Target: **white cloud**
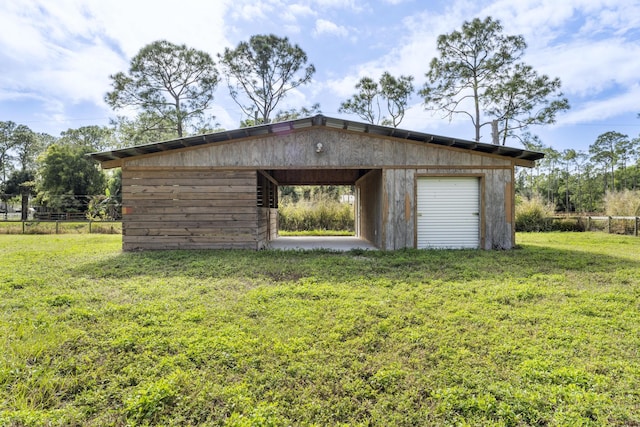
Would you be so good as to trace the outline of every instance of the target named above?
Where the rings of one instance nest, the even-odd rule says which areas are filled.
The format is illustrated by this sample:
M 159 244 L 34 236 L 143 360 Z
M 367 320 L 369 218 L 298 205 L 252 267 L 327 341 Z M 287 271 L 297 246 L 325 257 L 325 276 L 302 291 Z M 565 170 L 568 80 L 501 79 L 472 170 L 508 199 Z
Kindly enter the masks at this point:
M 585 24 L 581 27 L 581 33 L 585 35 L 594 35 L 601 34 L 606 31 L 610 31 L 618 36 L 622 36 L 628 33 L 636 32 L 640 24 L 640 15 L 638 12 L 638 6 L 637 2 L 613 2 L 614 5 L 604 8 L 592 16 L 588 16 L 585 20 Z
M 340 9 L 351 9 L 355 11 L 363 10 L 359 0 L 312 0 L 311 4 L 317 5 L 319 10 L 322 10 L 327 8 Z
M 48 48 L 49 44 L 43 30 L 38 23 L 42 20 L 38 19 L 34 23 L 32 16 L 38 14 L 37 9 L 32 3 L 24 7 L 16 2 L 6 2 L 0 5 L 0 24 L 3 30 L 0 33 L 0 44 L 2 53 L 10 57 L 13 61 L 17 61 L 23 63 L 33 60 L 41 60 L 46 59 L 49 53 Z
M 330 21 L 323 19 L 318 19 L 315 24 L 314 35 L 319 36 L 326 34 L 344 37 L 348 36 L 349 32 L 345 27 L 336 24 Z
M 574 0 L 559 1 L 551 0 L 536 1 L 530 0 L 523 0 L 516 2 L 512 2 L 505 0 L 500 0 L 493 3 L 480 11 L 478 17 L 483 18 L 488 15 L 500 20 L 503 25 L 506 34 L 522 34 L 530 45 L 544 45 L 555 39 L 557 29 L 574 15 Z
M 343 100 L 351 96 L 356 91 L 355 86 L 359 80 L 360 76 L 353 74 L 341 78 L 326 81 L 324 86 L 337 96 L 339 99 Z
M 251 2 L 253 3 L 237 4 L 232 13 L 233 18 L 238 20 L 253 21 L 262 20 L 267 18 L 271 9 L 271 5 L 267 3 L 255 2 Z
M 98 38 L 93 35 L 87 25 L 62 22 L 60 16 L 65 16 L 61 9 L 48 9 L 36 8 L 28 10 L 30 20 L 23 16 L 24 11 L 13 15 L 24 29 L 21 33 L 25 37 L 15 37 L 13 44 L 3 39 L 2 44 L 4 52 L 12 52 L 19 49 L 22 55 L 12 63 L 12 67 L 4 73 L 1 79 L 3 90 L 16 90 L 27 93 L 36 98 L 45 93 L 49 96 L 65 98 L 75 102 L 84 100 L 101 103 L 102 94 L 98 94 L 96 88 L 104 89 L 104 84 L 96 85 L 96 81 L 105 83 L 112 64 L 121 64 L 120 58 Z M 77 18 L 81 13 L 74 9 L 68 14 Z
M 128 68 L 130 58 L 149 42 L 160 39 L 164 39 L 212 52 L 212 48 L 221 49 L 228 44 L 224 35 L 224 14 L 228 0 L 217 1 L 212 5 L 205 5 L 195 0 L 183 0 L 179 9 L 168 1 L 136 1 L 114 0 L 107 2 L 96 0 L 62 0 L 54 2 L 36 0 L 29 2 L 3 2 L 0 6 L 0 24 L 7 31 L 0 32 L 0 60 L 4 54 L 11 66 L 0 77 L 0 97 L 16 99 L 16 94 L 35 100 L 46 113 L 47 119 L 60 122 L 73 105 L 88 102 L 105 111 L 105 116 L 110 115 L 102 98 L 110 88 L 109 75 Z
M 217 0 L 213 2 L 203 2 L 196 0 L 181 0 L 178 8 L 174 2 L 166 0 L 148 1 L 111 0 L 109 1 L 91 0 L 86 7 L 91 17 L 92 22 L 103 35 L 121 47 L 128 59 L 137 53 L 141 47 L 151 42 L 162 39 L 178 44 L 184 43 L 191 47 L 206 51 L 213 54 L 221 52 L 225 46 L 230 46 L 226 33 L 228 28 L 225 21 L 225 15 L 230 8 L 231 0 Z
M 314 16 L 317 14 L 310 6 L 301 4 L 293 4 L 285 7 L 288 12 L 297 18 L 310 16 Z
M 631 112 L 638 112 L 638 99 L 640 99 L 640 84 L 637 83 L 630 86 L 625 92 L 601 99 L 589 101 L 579 104 L 577 107 L 562 115 L 558 122 L 559 125 L 568 125 L 586 123 L 596 120 L 605 120 L 613 117 Z
M 228 130 L 237 128 L 244 117 L 240 112 L 231 110 L 223 107 L 220 105 L 214 105 L 211 110 L 210 113 L 215 116 L 215 121 L 220 124 L 221 127 Z
M 580 96 L 596 95 L 616 85 L 627 87 L 637 81 L 640 67 L 640 46 L 636 40 L 626 40 L 621 37 L 608 37 L 601 40 L 590 38 L 587 31 L 564 38 L 562 43 L 555 42 L 550 44 L 558 34 L 557 28 L 563 26 L 565 33 L 576 15 L 576 7 L 583 14 L 598 14 L 603 10 L 610 14 L 607 3 L 628 4 L 624 2 L 569 0 L 558 2 L 554 0 L 525 0 L 516 2 L 503 0 L 494 3 L 476 16 L 485 16 L 495 11 L 494 16 L 502 17 L 505 26 L 521 29 L 527 42 L 532 41 L 524 59 L 542 73 L 561 78 L 564 93 Z M 415 75 L 417 84 L 424 81 L 424 74 L 428 69 L 428 63 L 437 53 L 435 48 L 437 36 L 460 28 L 462 21 L 473 18 L 462 18 L 462 9 L 472 14 L 475 9 L 466 2 L 460 1 L 452 4 L 445 14 L 439 15 L 427 12 L 406 19 L 407 27 L 411 32 L 406 41 L 399 43 L 401 47 L 368 64 L 367 69 L 388 68 L 394 64 L 401 64 L 402 73 Z M 640 19 L 640 5 L 636 4 L 632 10 L 623 6 L 614 17 L 605 18 L 603 26 L 621 19 L 634 22 Z M 539 45 L 540 36 L 549 43 Z M 506 27 L 504 33 L 511 33 Z M 630 18 L 620 18 L 626 15 Z
M 130 58 L 147 44 L 160 38 L 206 51 L 213 55 L 251 35 L 270 32 L 295 38 L 295 42 L 306 47 L 311 60 L 318 69 L 313 82 L 288 98 L 282 108 L 299 107 L 319 102 L 326 114 L 336 114 L 340 102 L 355 93 L 355 85 L 362 76 L 378 77 L 384 70 L 396 75 L 414 75 L 416 90 L 423 86 L 431 58 L 437 55 L 436 42 L 438 35 L 459 29 L 464 21 L 491 16 L 502 21 L 507 34 L 523 34 L 529 46 L 524 59 L 539 72 L 562 79 L 563 89 L 572 104 L 572 110 L 558 119 L 564 124 L 581 123 L 607 115 L 637 110 L 640 55 L 637 30 L 640 26 L 640 2 L 633 0 L 455 0 L 434 3 L 398 0 L 371 2 L 359 0 L 217 0 L 210 2 L 183 0 L 177 5 L 169 0 L 56 0 L 0 1 L 0 64 L 6 67 L 0 75 L 0 112 L 11 119 L 11 101 L 25 105 L 29 99 L 35 101 L 33 112 L 61 121 L 78 105 L 92 104 L 106 117 L 115 115 L 104 106 L 103 96 L 110 88 L 109 74 L 128 69 Z M 443 134 L 466 136 L 466 123 L 459 120 L 450 123 L 423 110 L 417 95 L 401 127 Z M 225 128 L 237 127 L 242 113 L 225 95 L 226 85 L 222 81 L 217 92 L 214 113 Z
M 628 43 L 623 40 L 613 39 L 598 41 L 591 41 L 585 40 L 557 46 L 549 49 L 536 52 L 530 58 L 537 69 L 551 76 L 559 76 L 563 84 L 563 89 L 566 93 L 580 97 L 596 95 L 619 84 L 622 90 L 638 80 L 638 71 L 640 67 L 640 46 L 635 43 Z

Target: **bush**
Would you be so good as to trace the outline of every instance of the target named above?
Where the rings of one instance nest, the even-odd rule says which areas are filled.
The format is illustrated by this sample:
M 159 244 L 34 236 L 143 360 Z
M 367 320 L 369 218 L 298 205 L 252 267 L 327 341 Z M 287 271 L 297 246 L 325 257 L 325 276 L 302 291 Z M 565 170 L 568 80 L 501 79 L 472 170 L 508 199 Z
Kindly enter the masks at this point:
M 630 190 L 626 189 L 619 192 L 607 192 L 604 199 L 606 216 L 640 216 L 640 190 Z
M 538 194 L 530 198 L 518 198 L 516 205 L 516 231 L 538 232 L 543 231 L 550 231 L 552 228 L 552 220 L 551 218 L 554 214 L 554 210 L 553 205 L 544 202 Z
M 585 232 L 586 228 L 584 221 L 580 218 L 564 218 L 562 219 L 554 220 L 551 225 L 552 231 L 575 232 Z
M 284 203 L 279 208 L 279 229 L 286 231 L 323 230 L 350 231 L 354 231 L 354 213 L 353 206 L 347 203 L 343 203 L 324 197 L 319 197 L 314 200 Z

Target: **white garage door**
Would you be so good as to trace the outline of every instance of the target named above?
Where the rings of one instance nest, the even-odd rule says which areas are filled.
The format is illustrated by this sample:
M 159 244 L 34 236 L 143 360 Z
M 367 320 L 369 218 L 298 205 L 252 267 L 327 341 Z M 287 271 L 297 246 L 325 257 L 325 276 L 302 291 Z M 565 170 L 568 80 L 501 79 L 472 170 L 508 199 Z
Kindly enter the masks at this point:
M 478 248 L 480 244 L 480 200 L 479 177 L 422 177 L 417 180 L 417 248 Z

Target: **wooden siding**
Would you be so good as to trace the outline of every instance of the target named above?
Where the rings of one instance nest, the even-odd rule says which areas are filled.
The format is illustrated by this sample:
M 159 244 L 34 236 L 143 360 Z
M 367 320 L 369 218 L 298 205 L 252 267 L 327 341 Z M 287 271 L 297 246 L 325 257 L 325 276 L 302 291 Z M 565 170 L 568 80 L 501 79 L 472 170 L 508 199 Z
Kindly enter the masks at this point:
M 372 170 L 356 182 L 358 198 L 357 203 L 357 230 L 358 236 L 367 240 L 376 246 L 381 248 L 382 240 L 382 170 Z
M 514 159 L 466 150 L 329 128 L 320 128 L 234 140 L 228 143 L 218 143 L 123 159 L 123 246 L 124 250 L 188 248 L 262 248 L 277 235 L 277 176 L 289 179 L 317 181 L 353 177 L 358 188 L 358 234 L 382 249 L 390 250 L 416 246 L 416 179 L 421 176 L 452 176 L 471 175 L 481 177 L 481 247 L 485 249 L 506 249 L 514 246 L 513 215 Z M 323 148 L 319 153 L 316 146 L 320 141 Z
M 124 168 L 123 173 L 123 250 L 160 249 L 177 249 L 258 248 L 257 223 L 258 219 L 256 171 L 233 171 L 190 169 L 186 168 L 169 170 L 137 168 Z
M 485 249 L 511 249 L 514 245 L 514 229 L 512 205 L 513 180 L 512 171 L 502 170 L 504 171 L 492 171 L 486 174 L 485 183 L 485 199 L 484 207 L 486 214 L 485 218 L 486 226 L 485 232 L 486 236 Z
M 415 211 L 416 207 L 415 184 L 415 169 L 385 169 L 383 172 L 383 238 L 382 247 L 388 250 L 392 250 L 404 248 L 410 248 L 415 246 Z
M 134 166 L 191 167 L 244 168 L 268 170 L 273 169 L 317 169 L 360 168 L 364 169 L 389 168 L 419 168 L 428 165 L 436 165 L 440 167 L 513 167 L 512 159 L 460 149 L 351 132 L 344 130 L 321 128 L 294 132 L 284 135 L 272 134 L 260 137 L 175 150 L 164 153 L 152 154 L 123 160 L 125 165 Z M 317 153 L 317 143 L 322 143 L 323 150 Z

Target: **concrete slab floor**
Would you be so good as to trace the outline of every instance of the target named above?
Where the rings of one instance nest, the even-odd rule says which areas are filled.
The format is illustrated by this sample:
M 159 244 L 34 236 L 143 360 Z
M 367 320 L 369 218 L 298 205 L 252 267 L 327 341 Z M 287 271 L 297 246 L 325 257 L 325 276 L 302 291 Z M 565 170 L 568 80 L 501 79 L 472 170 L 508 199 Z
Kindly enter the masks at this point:
M 354 249 L 377 250 L 375 246 L 367 241 L 356 237 L 348 236 L 282 236 L 271 241 L 267 247 L 268 249 L 285 250 L 303 250 L 324 249 L 336 251 L 348 251 Z

